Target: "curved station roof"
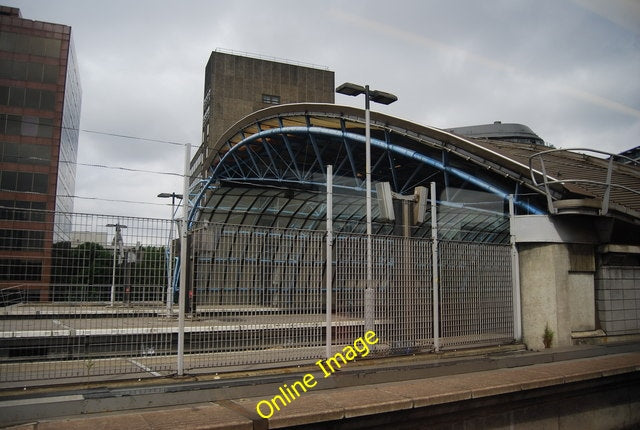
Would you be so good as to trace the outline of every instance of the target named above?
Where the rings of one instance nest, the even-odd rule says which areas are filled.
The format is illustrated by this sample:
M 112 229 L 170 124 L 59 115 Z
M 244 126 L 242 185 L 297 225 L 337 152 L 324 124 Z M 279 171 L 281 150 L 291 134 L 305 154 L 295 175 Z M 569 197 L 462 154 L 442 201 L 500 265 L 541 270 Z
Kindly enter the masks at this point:
M 436 183 L 439 233 L 444 238 L 473 241 L 506 243 L 509 237 L 509 195 L 513 196 L 513 206 L 516 214 L 540 214 L 587 210 L 621 216 L 636 224 L 640 218 L 639 194 L 634 194 L 640 187 L 640 171 L 637 167 L 573 152 L 556 151 L 539 154 L 551 149 L 543 144 L 468 137 L 375 112 L 370 112 L 372 183 L 389 182 L 392 191 L 402 195 L 413 195 L 415 187 Z M 333 165 L 333 226 L 336 231 L 365 232 L 365 125 L 364 110 L 340 105 L 303 103 L 279 105 L 255 112 L 235 124 L 218 141 L 213 151 L 202 161 L 207 168 L 207 178 L 195 183 L 191 192 L 194 209 L 189 220 L 308 229 L 325 229 L 327 165 Z M 400 204 L 396 209 L 396 222 L 386 222 L 379 217 L 378 204 L 373 203 L 374 234 L 400 234 L 402 230 L 402 210 Z M 428 212 L 424 223 L 411 226 L 411 236 L 429 237 L 431 225 Z M 622 184 L 622 187 L 606 187 L 607 179 Z M 565 183 L 560 179 L 577 179 Z

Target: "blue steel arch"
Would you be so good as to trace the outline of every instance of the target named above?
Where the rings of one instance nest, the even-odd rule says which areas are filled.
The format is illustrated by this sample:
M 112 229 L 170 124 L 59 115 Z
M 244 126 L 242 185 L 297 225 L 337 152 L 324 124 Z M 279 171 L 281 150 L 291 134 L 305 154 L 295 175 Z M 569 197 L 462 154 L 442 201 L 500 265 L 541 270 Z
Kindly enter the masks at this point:
M 279 178 L 279 182 L 322 186 L 326 183 L 302 178 L 290 145 L 286 141 L 289 135 L 308 135 L 312 141 L 314 136 L 322 136 L 334 138 L 349 142 L 365 143 L 365 136 L 357 133 L 346 131 L 343 126 L 341 130 L 315 126 L 284 126 L 280 120 L 280 126 L 259 131 L 243 138 L 232 146 L 220 159 L 216 166 L 212 168 L 209 176 L 204 186 L 195 198 L 189 217 L 190 226 L 200 209 L 200 204 L 207 190 L 219 178 L 221 171 L 225 169 L 229 160 L 234 159 L 235 163 L 241 170 L 244 163 L 240 163 L 235 154 L 251 144 L 260 140 L 275 136 L 282 136 L 291 162 L 298 174 L 296 180 Z M 388 141 L 388 136 L 386 142 L 371 136 L 371 145 L 390 153 L 394 153 L 410 159 L 416 160 L 429 166 L 452 175 L 498 197 L 504 200 L 511 194 L 479 177 L 413 149 L 406 148 Z M 514 199 L 515 205 L 532 214 L 541 214 L 546 213 L 537 207 L 519 199 Z M 364 188 L 355 186 L 351 187 L 337 184 L 335 188 L 349 188 L 361 191 Z M 277 174 L 277 169 L 273 163 L 273 154 L 268 154 L 272 165 L 269 169 Z M 252 159 L 256 172 L 260 170 L 255 159 Z M 265 179 L 257 176 L 250 179 L 254 181 Z M 326 175 L 321 161 L 319 167 Z M 317 158 L 322 158 L 315 149 Z M 249 179 L 246 175 L 243 179 Z M 250 155 L 252 151 L 247 151 Z
M 365 135 L 348 130 L 347 121 L 362 131 L 363 119 L 362 110 L 334 105 L 305 104 L 300 105 L 282 105 L 254 113 L 237 123 L 217 143 L 223 150 L 210 163 L 204 185 L 190 202 L 192 208 L 188 218 L 190 230 L 199 212 L 207 207 L 200 205 L 208 190 L 212 190 L 214 182 L 221 178 L 228 179 L 238 172 L 242 173 L 237 179 L 253 183 L 261 181 L 273 182 L 274 178 L 282 185 L 311 185 L 324 187 L 326 183 L 325 159 L 326 145 L 322 148 L 317 139 L 328 136 L 337 145 L 343 145 L 346 153 L 343 163 L 349 163 L 354 176 L 352 185 L 334 183 L 334 189 L 364 191 L 364 178 L 358 183 L 351 144 L 365 145 Z M 517 173 L 508 163 L 519 163 L 489 149 L 483 148 L 487 154 L 485 171 L 500 171 L 502 162 L 506 167 L 502 173 L 502 179 L 511 178 L 515 193 L 509 193 L 502 188 L 473 173 L 473 169 L 466 171 L 450 163 L 450 144 L 462 142 L 480 148 L 478 144 L 444 131 L 421 126 L 372 112 L 372 127 L 377 128 L 377 134 L 384 134 L 384 140 L 371 135 L 371 147 L 381 149 L 393 169 L 392 154 L 416 161 L 418 166 L 408 176 L 403 191 L 409 191 L 408 184 L 426 172 L 419 166 L 427 166 L 454 176 L 504 200 L 511 194 L 519 195 L 522 185 L 526 185 L 526 177 Z M 315 160 L 313 165 L 323 180 L 318 180 L 298 166 L 295 152 L 289 136 L 307 136 Z M 294 173 L 291 177 L 285 177 L 284 172 L 279 172 L 275 160 L 284 158 L 268 144 L 267 139 L 281 137 L 284 151 L 291 165 L 285 168 Z M 431 143 L 431 151 L 442 152 L 441 160 L 417 149 L 391 142 L 391 134 L 405 138 L 403 144 L 413 140 L 417 147 Z M 537 206 L 515 197 L 514 204 L 528 213 L 539 214 L 546 213 Z M 317 117 L 341 121 L 335 128 L 312 125 Z M 261 144 L 268 161 L 264 167 L 264 156 L 252 151 L 251 145 Z M 400 187 L 397 172 L 391 169 L 391 180 L 395 186 Z M 289 116 L 303 117 L 297 126 L 285 125 L 291 122 Z M 358 209 L 352 210 L 347 223 L 357 222 Z M 175 269 L 174 288 L 176 291 L 180 263 L 178 259 Z M 474 157 L 452 151 L 462 160 L 468 161 Z M 504 239 L 504 233 L 494 229 L 490 235 Z M 475 156 L 476 167 L 485 162 L 484 157 Z M 381 158 L 372 161 L 372 170 L 375 171 L 377 164 L 383 162 Z M 472 232 L 467 237 L 472 241 L 480 233 Z M 498 221 L 496 229 L 504 229 L 504 221 Z M 451 141 L 446 142 L 439 140 L 443 136 L 451 137 Z M 449 177 L 445 175 L 444 184 L 447 189 Z M 393 120 L 392 126 L 387 126 L 387 120 Z M 244 160 L 240 151 L 247 151 Z M 403 131 L 398 134 L 398 129 L 393 127 L 400 127 Z M 334 165 L 334 176 L 338 170 Z

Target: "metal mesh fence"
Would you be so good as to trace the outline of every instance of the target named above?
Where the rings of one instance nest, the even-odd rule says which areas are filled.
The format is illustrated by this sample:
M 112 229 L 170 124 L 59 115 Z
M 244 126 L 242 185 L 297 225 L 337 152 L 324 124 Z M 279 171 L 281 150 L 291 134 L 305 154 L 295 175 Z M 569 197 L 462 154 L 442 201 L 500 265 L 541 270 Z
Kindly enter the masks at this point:
M 420 349 L 431 348 L 433 344 L 432 309 L 431 240 L 407 239 L 396 237 L 374 237 L 372 241 L 372 279 L 374 323 L 374 331 L 379 335 L 380 343 L 375 352 L 379 354 L 413 352 Z M 349 325 L 334 327 L 334 345 L 343 345 L 362 335 L 364 331 L 364 326 L 366 275 L 366 235 L 340 235 L 335 239 L 335 274 L 333 294 L 336 315 L 348 318 Z
M 191 354 L 185 358 L 185 367 L 189 369 L 209 367 L 306 360 L 321 356 L 324 343 L 324 232 L 212 224 L 193 233 L 192 273 L 196 300 L 196 311 L 187 328 L 185 350 Z
M 443 347 L 470 344 L 497 343 L 513 340 L 513 295 L 510 248 L 508 245 L 494 245 L 457 242 L 439 242 L 440 280 L 440 330 Z
M 165 374 L 173 370 L 175 360 L 168 358 L 176 353 L 177 326 L 174 317 L 167 316 L 165 304 L 167 288 L 166 265 L 167 261 L 166 246 L 169 236 L 169 221 L 164 220 L 79 214 L 65 214 L 71 221 L 75 235 L 51 235 L 51 225 L 40 224 L 44 239 L 37 244 L 14 241 L 3 243 L 0 250 L 3 264 L 0 268 L 3 283 L 0 306 L 0 381 L 70 378 L 88 378 L 95 375 Z M 31 269 L 27 274 L 13 271 L 23 261 L 29 261 Z M 21 228 L 14 223 L 13 229 Z
M 331 350 L 335 352 L 364 334 L 366 307 L 371 307 L 373 329 L 381 340 L 371 355 L 406 354 L 434 349 L 432 240 L 373 236 L 371 296 L 365 301 L 367 279 L 367 236 L 341 233 L 332 242 L 331 314 L 327 315 L 326 232 L 215 224 L 196 225 L 189 234 L 186 320 L 184 331 L 184 368 L 189 372 L 245 366 L 309 362 L 326 356 L 326 327 L 331 327 Z M 47 226 L 42 224 L 42 240 L 33 241 L 33 235 L 17 235 L 0 243 L 0 382 L 115 376 L 132 377 L 168 375 L 177 371 L 178 313 L 176 284 L 168 271 L 179 252 L 177 239 L 168 247 L 172 230 L 169 220 L 68 214 L 74 235 L 47 236 Z M 513 307 L 510 250 L 508 246 L 457 242 L 439 242 L 439 335 L 442 348 L 513 341 Z

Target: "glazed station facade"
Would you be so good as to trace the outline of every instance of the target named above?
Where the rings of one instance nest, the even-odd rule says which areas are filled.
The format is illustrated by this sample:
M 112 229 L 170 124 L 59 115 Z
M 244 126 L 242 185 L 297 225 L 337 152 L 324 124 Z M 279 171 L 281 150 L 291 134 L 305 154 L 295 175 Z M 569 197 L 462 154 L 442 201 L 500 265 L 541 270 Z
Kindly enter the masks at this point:
M 209 177 L 196 186 L 197 204 L 192 220 L 319 230 L 326 229 L 326 201 L 327 165 L 333 165 L 334 208 L 334 227 L 336 231 L 363 233 L 365 228 L 365 120 L 363 110 L 330 104 L 290 104 L 268 108 L 247 116 L 220 138 L 218 152 L 211 155 L 204 163 L 209 166 Z M 371 118 L 372 183 L 389 182 L 392 192 L 410 196 L 417 187 L 436 183 L 438 203 L 441 207 L 440 228 L 443 238 L 478 242 L 509 243 L 508 197 L 512 194 L 517 214 L 540 214 L 545 212 L 545 201 L 538 188 L 532 187 L 526 156 L 547 147 L 530 143 L 472 140 L 456 134 L 373 112 Z M 401 234 L 402 217 L 399 213 L 394 224 L 380 218 L 378 205 L 373 204 L 374 235 Z M 411 224 L 411 237 L 430 237 L 429 216 L 419 225 Z

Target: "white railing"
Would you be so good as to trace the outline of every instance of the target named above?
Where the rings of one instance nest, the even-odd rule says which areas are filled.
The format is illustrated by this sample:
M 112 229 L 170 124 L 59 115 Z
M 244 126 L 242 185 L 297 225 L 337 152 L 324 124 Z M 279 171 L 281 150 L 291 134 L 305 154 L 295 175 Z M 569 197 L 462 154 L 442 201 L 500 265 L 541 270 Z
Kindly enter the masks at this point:
M 535 186 L 544 188 L 547 200 L 548 209 L 551 214 L 558 214 L 558 209 L 553 202 L 553 197 L 559 195 L 553 192 L 551 186 L 557 184 L 563 185 L 571 183 L 575 184 L 594 185 L 603 189 L 603 194 L 599 214 L 606 215 L 609 211 L 611 192 L 612 188 L 622 189 L 634 194 L 640 196 L 640 190 L 633 189 L 624 185 L 616 183 L 612 180 L 613 173 L 615 166 L 614 161 L 618 159 L 625 160 L 631 165 L 640 166 L 639 162 L 628 157 L 603 151 L 584 148 L 572 148 L 570 149 L 553 149 L 539 152 L 529 157 L 529 168 L 532 181 Z M 559 152 L 592 153 L 608 156 L 606 174 L 606 178 L 602 180 L 579 178 L 574 178 L 550 174 L 544 160 L 544 156 L 550 154 Z M 540 171 L 534 168 L 533 163 L 534 159 L 538 159 L 540 163 Z M 541 183 L 535 176 L 542 176 Z

